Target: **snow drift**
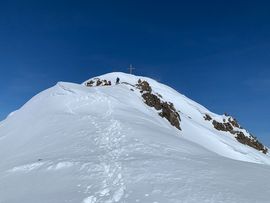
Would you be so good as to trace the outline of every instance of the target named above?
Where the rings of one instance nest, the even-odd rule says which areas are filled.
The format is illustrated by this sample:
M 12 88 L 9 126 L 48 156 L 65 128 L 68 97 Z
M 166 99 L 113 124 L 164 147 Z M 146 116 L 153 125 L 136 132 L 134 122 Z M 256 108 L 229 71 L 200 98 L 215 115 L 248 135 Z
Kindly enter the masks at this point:
M 269 202 L 270 180 L 270 160 L 266 147 L 262 145 L 257 149 L 250 145 L 255 142 L 252 136 L 229 116 L 214 114 L 202 106 L 167 86 L 148 78 L 121 73 L 110 73 L 86 81 L 82 84 L 60 82 L 53 87 L 38 94 L 17 111 L 0 123 L 0 203 L 35 202 L 80 202 L 84 203 L 111 202 L 150 202 L 154 203 L 181 202 Z M 240 142 L 237 138 L 238 134 L 243 135 L 253 143 Z M 114 84 L 117 77 L 121 78 L 119 86 Z M 213 125 L 216 121 L 220 125 Z M 145 81 L 144 85 L 139 85 Z

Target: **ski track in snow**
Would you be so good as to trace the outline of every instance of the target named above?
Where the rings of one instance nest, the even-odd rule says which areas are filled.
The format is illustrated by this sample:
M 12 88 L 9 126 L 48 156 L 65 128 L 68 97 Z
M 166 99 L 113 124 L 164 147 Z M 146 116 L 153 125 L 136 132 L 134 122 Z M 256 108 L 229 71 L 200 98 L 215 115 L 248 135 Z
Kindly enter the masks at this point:
M 109 125 L 104 128 L 99 122 L 95 120 L 95 117 L 88 117 L 91 121 L 92 125 L 96 127 L 97 131 L 97 135 L 95 138 L 95 143 L 103 153 L 98 158 L 103 171 L 102 175 L 104 179 L 99 190 L 84 199 L 82 203 L 108 203 L 119 202 L 119 201 L 123 202 L 122 198 L 123 198 L 125 191 L 125 185 L 122 172 L 122 165 L 119 159 L 122 153 L 121 146 L 122 139 L 126 136 L 121 133 L 121 125 L 119 121 L 115 120 L 112 116 L 113 111 L 111 105 L 110 100 L 107 99 L 108 109 L 103 117 L 104 121 L 109 120 Z M 86 188 L 86 193 L 88 192 L 89 188 Z

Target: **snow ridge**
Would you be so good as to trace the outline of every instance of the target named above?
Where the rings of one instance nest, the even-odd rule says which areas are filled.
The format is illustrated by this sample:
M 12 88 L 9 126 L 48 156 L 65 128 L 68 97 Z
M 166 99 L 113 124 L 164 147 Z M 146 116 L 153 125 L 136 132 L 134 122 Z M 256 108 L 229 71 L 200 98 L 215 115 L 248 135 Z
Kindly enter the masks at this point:
M 38 202 L 51 203 L 68 202 L 95 203 L 138 202 L 142 203 L 217 202 L 241 202 L 250 203 L 257 202 L 268 203 L 270 187 L 270 159 L 269 154 L 265 154 L 250 147 L 239 143 L 231 133 L 214 128 L 212 122 L 205 119 L 205 114 L 220 123 L 228 118 L 224 115 L 218 115 L 167 86 L 159 83 L 149 78 L 120 73 L 111 73 L 96 77 L 95 82 L 89 86 L 85 85 L 89 80 L 82 84 L 59 82 L 55 86 L 40 93 L 34 97 L 16 112 L 0 123 L 0 202 L 17 203 L 21 202 L 34 203 Z M 151 88 L 151 92 L 159 98 L 160 103 L 171 102 L 175 110 L 181 118 L 181 130 L 171 125 L 165 117 L 160 116 L 161 110 L 155 99 L 147 102 L 141 95 L 147 92 L 135 87 L 139 79 L 148 83 Z M 115 85 L 116 77 L 120 77 L 120 85 Z M 232 125 L 238 126 L 232 119 Z M 232 129 L 227 125 L 223 129 Z M 244 129 L 239 131 L 246 133 Z

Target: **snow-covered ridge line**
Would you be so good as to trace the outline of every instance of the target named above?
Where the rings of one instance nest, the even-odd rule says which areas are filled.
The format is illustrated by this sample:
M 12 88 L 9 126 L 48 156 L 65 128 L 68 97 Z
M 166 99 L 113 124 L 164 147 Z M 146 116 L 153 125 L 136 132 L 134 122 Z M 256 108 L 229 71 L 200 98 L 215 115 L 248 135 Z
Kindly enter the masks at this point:
M 152 91 L 152 88 L 147 81 L 139 79 L 136 84 L 131 84 L 127 82 L 121 82 L 120 84 L 120 78 L 117 77 L 115 83 L 116 85 L 121 84 L 126 85 L 132 87 L 129 89 L 142 97 L 145 104 L 149 106 L 154 108 L 158 113 L 160 116 L 168 120 L 170 124 L 180 130 L 181 130 L 180 125 L 180 121 L 181 121 L 179 113 L 181 112 L 177 111 L 172 103 L 164 100 L 161 94 Z M 110 86 L 114 83 L 112 81 L 96 77 L 94 78 L 89 80 L 84 83 L 87 87 L 97 87 L 106 86 Z
M 87 80 L 83 84 L 89 87 L 102 86 L 110 86 L 116 84 L 121 80 L 120 84 L 131 86 L 131 90 L 133 91 L 139 88 L 143 98 L 145 102 L 148 106 L 153 107 L 157 110 L 161 110 L 161 106 L 166 106 L 169 110 L 165 110 L 166 114 L 159 113 L 161 116 L 166 118 L 172 125 L 179 129 L 180 129 L 180 118 L 179 114 L 182 108 L 176 110 L 174 106 L 175 104 L 170 101 L 163 99 L 162 95 L 163 93 L 162 88 L 157 88 L 163 85 L 149 78 L 131 75 L 119 72 L 115 73 L 111 73 L 107 74 Z M 206 121 L 211 121 L 214 129 L 221 131 L 228 132 L 240 143 L 246 145 L 253 148 L 266 154 L 268 153 L 268 148 L 261 143 L 257 138 L 249 133 L 239 125 L 236 119 L 228 115 L 218 115 L 211 112 L 204 107 L 189 99 L 185 97 L 176 91 L 172 89 L 175 95 L 181 96 L 187 99 L 187 104 L 195 111 L 197 110 Z M 159 92 L 157 91 L 153 94 L 151 94 L 152 90 L 158 89 L 161 91 Z M 148 91 L 148 94 L 143 93 L 143 91 Z M 159 100 L 164 100 L 164 105 Z M 188 111 L 187 116 L 191 118 Z M 151 88 L 153 84 L 155 88 Z M 167 89 L 171 89 L 164 85 Z M 167 107 L 171 106 L 171 110 Z M 215 119 L 211 119 L 213 115 Z M 198 121 L 200 124 L 201 120 Z
M 217 130 L 220 131 L 228 132 L 237 139 L 237 141 L 245 145 L 247 145 L 257 150 L 263 152 L 261 153 L 267 154 L 268 152 L 268 148 L 261 143 L 257 138 L 244 129 L 240 125 L 236 119 L 228 115 L 225 115 L 225 118 L 223 118 L 223 122 L 219 122 L 213 119 L 207 114 L 206 113 L 204 117 L 206 121 L 208 121 L 212 122 L 213 127 Z
M 251 203 L 256 202 L 269 203 L 270 179 L 270 157 L 246 145 L 240 144 L 230 132 L 217 130 L 213 125 L 212 120 L 222 123 L 224 118 L 226 124 L 230 120 L 224 115 L 220 116 L 212 113 L 202 106 L 184 96 L 167 86 L 150 79 L 121 73 L 111 73 L 99 77 L 102 85 L 96 87 L 97 79 L 91 88 L 81 84 L 62 82 L 40 93 L 34 97 L 15 113 L 0 123 L 0 202 L 18 203 L 23 202 L 31 203 L 42 202 L 58 203 L 63 202 L 79 203 L 130 202 L 150 203 L 207 202 L 240 202 Z M 181 130 L 172 125 L 168 118 L 163 117 L 165 106 L 174 113 L 178 113 Z M 206 113 L 211 117 L 212 121 L 205 120 Z M 116 77 L 120 78 L 119 85 L 115 85 Z M 231 119 L 230 125 L 238 125 Z

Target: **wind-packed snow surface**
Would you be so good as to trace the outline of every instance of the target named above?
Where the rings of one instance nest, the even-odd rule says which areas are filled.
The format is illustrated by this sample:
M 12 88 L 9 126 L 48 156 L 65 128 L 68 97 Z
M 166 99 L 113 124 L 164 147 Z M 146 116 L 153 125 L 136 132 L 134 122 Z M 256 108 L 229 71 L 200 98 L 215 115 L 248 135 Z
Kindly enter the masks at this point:
M 145 203 L 214 202 L 269 202 L 270 186 L 270 159 L 268 155 L 240 143 L 229 133 L 216 130 L 203 116 L 207 114 L 219 121 L 223 120 L 224 116 L 217 115 L 172 89 L 151 79 L 122 73 L 109 73 L 98 78 L 112 81 L 111 86 L 87 87 L 83 84 L 77 84 L 60 82 L 53 87 L 42 92 L 33 98 L 20 109 L 12 114 L 0 124 L 0 203 L 60 203 L 68 202 L 88 203 L 141 202 Z M 164 100 L 172 103 L 179 112 L 181 120 L 180 124 L 182 131 L 174 127 L 165 119 L 159 116 L 157 111 L 145 104 L 140 94 L 134 86 L 139 79 L 147 81 L 155 92 L 161 95 Z M 118 86 L 113 84 L 118 76 L 121 82 Z

